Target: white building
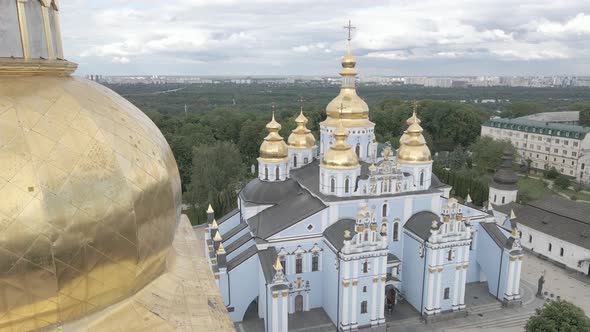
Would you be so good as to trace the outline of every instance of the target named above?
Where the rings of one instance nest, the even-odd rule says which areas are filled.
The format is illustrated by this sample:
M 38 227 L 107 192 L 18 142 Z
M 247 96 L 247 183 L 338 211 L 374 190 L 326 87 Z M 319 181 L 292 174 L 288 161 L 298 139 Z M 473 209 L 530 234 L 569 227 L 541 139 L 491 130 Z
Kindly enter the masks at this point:
M 590 131 L 590 127 L 585 127 L 519 119 L 495 119 L 485 122 L 482 126 L 481 135 L 503 140 L 509 140 L 517 150 L 519 157 L 523 160 L 531 159 L 531 168 L 542 171 L 554 167 L 562 174 L 573 177 L 585 183 L 590 183 L 590 175 L 587 169 L 589 165 L 587 156 L 590 151 L 590 135 L 586 135 Z

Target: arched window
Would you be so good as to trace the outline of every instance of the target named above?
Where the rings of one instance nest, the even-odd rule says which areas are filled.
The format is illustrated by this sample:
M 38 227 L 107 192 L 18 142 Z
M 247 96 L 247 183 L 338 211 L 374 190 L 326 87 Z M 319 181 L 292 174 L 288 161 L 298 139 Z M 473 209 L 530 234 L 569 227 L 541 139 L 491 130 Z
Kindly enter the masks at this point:
M 278 165 L 275 169 L 275 178 L 276 180 L 280 180 L 280 169 Z
M 496 202 L 497 196 L 498 195 L 494 195 L 494 204 Z
M 332 178 L 330 180 L 330 190 L 332 193 L 335 192 L 335 180 L 336 179 Z
M 366 262 L 363 262 L 363 273 L 368 273 L 368 262 L 364 261 Z
M 393 225 L 393 241 L 398 241 L 399 239 L 399 222 L 394 222 Z
M 293 162 L 295 169 L 297 166 L 297 155 L 294 155 L 293 158 Z
M 564 248 L 562 248 L 564 247 L 560 248 L 560 256 L 564 256 Z
M 370 147 L 370 143 L 368 143 L 367 146 L 367 157 L 369 157 L 369 154 L 371 150 Z
M 265 172 L 264 175 L 265 173 L 264 179 L 267 180 L 269 179 L 268 168 L 269 167 L 265 166 L 264 171 Z
M 506 203 L 505 202 L 505 198 L 503 195 L 502 200 L 502 204 Z
M 548 250 L 550 253 L 552 249 L 552 245 L 550 242 L 548 245 Z
M 350 182 L 349 178 L 346 178 L 345 181 L 345 193 L 349 193 L 349 182 Z
M 382 216 L 385 217 L 387 216 L 388 204 L 386 203 L 384 203 L 382 207 Z
M 424 184 L 424 172 L 423 170 L 420 174 L 420 186 L 423 186 Z
M 358 158 L 359 157 L 360 159 L 360 144 L 357 144 L 355 148 L 355 152 Z
M 364 314 L 368 312 L 368 308 L 367 301 L 362 301 L 361 304 L 361 314 Z

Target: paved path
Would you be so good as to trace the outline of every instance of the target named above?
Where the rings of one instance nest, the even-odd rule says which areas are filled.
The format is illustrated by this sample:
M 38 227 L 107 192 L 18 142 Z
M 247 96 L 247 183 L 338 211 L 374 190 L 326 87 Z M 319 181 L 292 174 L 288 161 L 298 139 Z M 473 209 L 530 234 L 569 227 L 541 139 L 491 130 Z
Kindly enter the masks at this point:
M 590 277 L 584 276 L 575 272 L 569 271 L 555 265 L 549 261 L 543 260 L 531 254 L 527 253 L 523 263 L 523 271 L 520 280 L 524 280 L 536 286 L 539 278 L 544 271 L 545 277 L 544 291 L 548 291 L 549 294 L 554 294 L 554 297 L 559 296 L 563 299 L 572 302 L 584 310 L 588 316 L 590 313 Z

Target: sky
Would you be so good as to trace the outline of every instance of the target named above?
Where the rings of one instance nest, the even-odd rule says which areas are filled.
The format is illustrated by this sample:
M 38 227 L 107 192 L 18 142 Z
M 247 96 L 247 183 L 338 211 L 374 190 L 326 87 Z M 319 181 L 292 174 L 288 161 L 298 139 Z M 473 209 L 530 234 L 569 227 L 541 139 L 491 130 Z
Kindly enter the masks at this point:
M 421 0 L 399 1 L 364 0 L 348 1 L 338 0 L 66 0 L 61 2 L 61 25 L 66 58 L 79 64 L 77 74 L 128 75 L 338 75 L 340 59 L 346 48 L 347 29 L 342 28 L 351 20 L 354 27 L 351 44 L 359 72 L 364 76 L 527 75 L 590 75 L 590 0 Z

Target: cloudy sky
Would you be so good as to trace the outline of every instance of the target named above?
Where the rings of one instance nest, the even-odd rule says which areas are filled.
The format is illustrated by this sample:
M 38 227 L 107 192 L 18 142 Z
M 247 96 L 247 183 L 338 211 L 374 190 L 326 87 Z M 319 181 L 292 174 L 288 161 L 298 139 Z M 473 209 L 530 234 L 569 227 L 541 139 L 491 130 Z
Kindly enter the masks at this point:
M 177 74 L 224 75 L 336 75 L 346 43 L 346 30 L 342 28 L 350 18 L 357 29 L 353 32 L 352 51 L 357 57 L 359 71 L 365 75 L 590 75 L 590 0 L 420 0 L 398 1 L 364 0 L 348 1 L 336 0 L 65 0 L 61 2 L 61 18 L 65 52 L 69 59 L 79 63 L 78 74 Z

